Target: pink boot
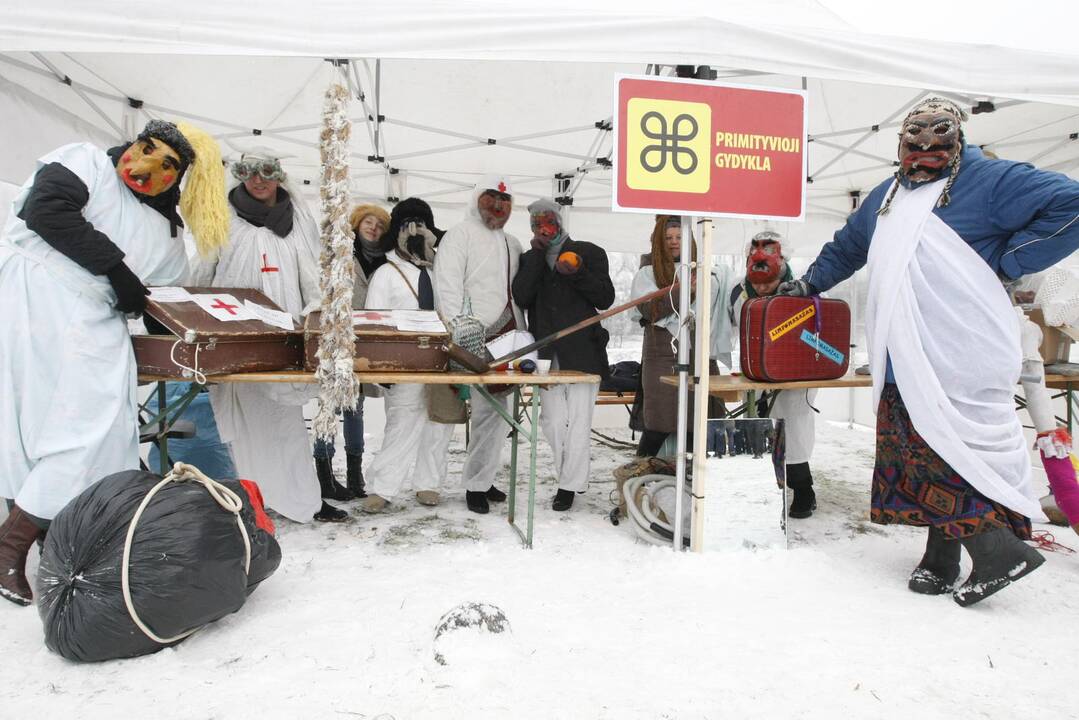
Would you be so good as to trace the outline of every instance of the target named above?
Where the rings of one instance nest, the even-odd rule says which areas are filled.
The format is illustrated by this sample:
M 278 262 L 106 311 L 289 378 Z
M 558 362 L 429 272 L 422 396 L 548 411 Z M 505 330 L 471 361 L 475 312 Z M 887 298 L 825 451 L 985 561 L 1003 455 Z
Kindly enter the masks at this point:
M 1041 452 L 1043 465 L 1049 481 L 1049 485 L 1057 505 L 1066 517 L 1068 523 L 1079 533 L 1079 485 L 1076 478 L 1076 473 L 1079 460 L 1073 455 L 1063 458 L 1050 457 Z

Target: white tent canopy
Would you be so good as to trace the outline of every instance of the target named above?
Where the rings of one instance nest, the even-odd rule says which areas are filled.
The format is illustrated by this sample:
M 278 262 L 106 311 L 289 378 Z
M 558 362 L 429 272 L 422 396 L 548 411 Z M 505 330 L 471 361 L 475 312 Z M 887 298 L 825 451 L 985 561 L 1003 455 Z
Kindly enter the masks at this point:
M 31 169 L 32 159 L 60 143 L 84 138 L 105 145 L 128 138 L 150 117 L 191 119 L 220 137 L 227 152 L 266 144 L 292 156 L 283 162 L 294 179 L 318 183 L 317 135 L 323 91 L 333 78 L 349 83 L 354 93 L 353 191 L 358 201 L 418 195 L 433 202 L 441 226 L 454 223 L 477 175 L 494 171 L 511 174 L 520 203 L 541 196 L 572 196 L 571 231 L 613 250 L 642 250 L 651 224 L 647 216 L 611 214 L 609 157 L 613 78 L 616 73 L 670 72 L 672 63 L 712 64 L 722 80 L 753 85 L 807 88 L 810 96 L 809 221 L 784 227 L 799 254 L 814 254 L 853 206 L 852 193 L 866 192 L 893 171 L 896 120 L 928 90 L 945 93 L 970 107 L 989 100 L 996 111 L 972 116 L 967 138 L 1009 157 L 1068 172 L 1079 168 L 1079 84 L 1079 55 L 1061 40 L 1046 41 L 1043 24 L 1031 25 L 1029 12 L 995 10 L 994 22 L 974 29 L 982 39 L 996 26 L 1010 29 L 995 45 L 947 41 L 931 33 L 947 23 L 947 13 L 918 37 L 904 37 L 848 2 L 795 1 L 641 3 L 520 2 L 507 6 L 454 2 L 297 3 L 269 0 L 252 5 L 193 2 L 180 6 L 119 2 L 80 4 L 48 0 L 13 3 L 0 23 L 0 97 L 13 111 L 0 118 L 6 151 L 0 158 L 0 181 L 19 185 Z M 719 225 L 719 251 L 736 252 L 758 224 L 726 221 Z M 524 236 L 527 219 L 519 211 L 510 227 Z M 325 57 L 350 59 L 344 64 L 327 63 Z

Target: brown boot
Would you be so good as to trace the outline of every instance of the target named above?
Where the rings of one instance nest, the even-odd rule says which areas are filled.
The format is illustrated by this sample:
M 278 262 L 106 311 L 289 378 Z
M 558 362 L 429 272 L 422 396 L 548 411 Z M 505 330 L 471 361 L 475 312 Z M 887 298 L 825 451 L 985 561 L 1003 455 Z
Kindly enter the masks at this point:
M 26 559 L 30 548 L 37 539 L 44 533 L 17 505 L 13 505 L 11 511 L 5 521 L 0 526 L 0 596 L 17 604 L 25 606 L 30 605 L 33 597 L 31 588 L 25 574 Z

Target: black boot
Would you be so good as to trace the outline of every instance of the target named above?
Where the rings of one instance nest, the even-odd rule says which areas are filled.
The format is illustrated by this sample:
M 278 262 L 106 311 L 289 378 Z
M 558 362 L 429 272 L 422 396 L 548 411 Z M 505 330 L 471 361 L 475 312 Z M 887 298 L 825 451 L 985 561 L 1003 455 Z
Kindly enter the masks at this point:
M 469 510 L 479 514 L 487 514 L 489 511 L 489 502 L 485 491 L 466 491 L 466 503 Z
M 929 526 L 925 552 L 921 561 L 911 574 L 908 583 L 908 588 L 915 593 L 930 595 L 939 595 L 951 590 L 958 576 L 960 569 L 961 542 L 957 540 L 949 538 L 938 528 Z
M 343 501 L 354 499 L 355 495 L 347 488 L 339 484 L 335 479 L 332 468 L 331 460 L 327 458 L 315 458 L 315 464 L 322 498 Z
M 502 502 L 507 499 L 507 495 L 493 485 L 486 491 L 485 495 L 488 501 L 493 502 Z
M 787 464 L 785 468 L 786 474 L 786 485 L 792 489 L 793 497 L 787 516 L 794 519 L 804 519 L 812 516 L 813 512 L 817 507 L 813 485 L 813 480 L 808 462 L 796 464 Z
M 558 489 L 552 503 L 552 509 L 556 511 L 564 511 L 568 510 L 572 507 L 575 497 L 575 492 L 563 489 Z
M 33 597 L 30 586 L 25 574 L 25 568 L 28 552 L 36 540 L 43 535 L 43 530 L 23 511 L 16 505 L 12 505 L 8 516 L 0 527 L 0 596 L 14 603 L 25 606 L 30 605 Z
M 314 520 L 321 522 L 336 522 L 334 523 L 346 522 L 349 518 L 349 514 L 345 511 L 330 505 L 323 500 L 320 510 L 314 514 Z
M 355 498 L 363 498 L 367 497 L 365 490 L 365 483 L 362 468 L 362 455 L 346 454 L 347 488 Z
M 954 601 L 962 606 L 970 606 L 986 598 L 1033 571 L 1045 561 L 1042 555 L 1022 541 L 1008 528 L 1000 528 L 959 540 L 971 556 L 973 567 L 970 577 L 953 594 Z

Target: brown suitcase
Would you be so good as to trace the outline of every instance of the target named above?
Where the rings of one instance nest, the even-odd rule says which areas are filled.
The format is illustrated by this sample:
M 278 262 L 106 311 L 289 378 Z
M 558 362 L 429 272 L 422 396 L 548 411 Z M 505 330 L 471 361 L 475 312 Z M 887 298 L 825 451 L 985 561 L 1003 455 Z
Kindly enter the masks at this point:
M 136 335 L 132 337 L 137 367 L 140 374 L 192 380 L 195 369 L 207 376 L 247 372 L 260 372 L 303 369 L 303 338 L 299 330 L 290 332 L 258 320 L 223 321 L 214 317 L 193 302 L 160 302 L 148 299 L 145 313 L 167 328 L 172 335 Z M 275 310 L 281 309 L 259 291 L 251 289 L 190 287 L 184 289 L 193 294 L 229 294 L 241 301 L 248 300 Z
M 400 330 L 395 326 L 394 314 L 402 311 L 384 310 L 354 311 L 354 315 L 377 321 L 373 323 L 354 324 L 355 340 L 354 370 L 358 372 L 445 372 L 448 368 L 447 346 L 450 339 L 449 333 L 444 327 L 441 332 Z M 313 372 L 319 365 L 317 354 L 320 335 L 321 312 L 315 311 L 305 319 L 304 338 L 304 368 Z M 412 314 L 419 311 L 405 311 Z

